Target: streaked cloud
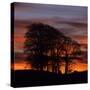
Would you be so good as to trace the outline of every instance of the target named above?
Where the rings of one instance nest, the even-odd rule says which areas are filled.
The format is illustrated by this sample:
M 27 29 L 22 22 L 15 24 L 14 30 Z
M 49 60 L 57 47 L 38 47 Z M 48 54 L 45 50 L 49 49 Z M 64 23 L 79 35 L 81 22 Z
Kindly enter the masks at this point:
M 14 40 L 15 51 L 22 52 L 23 52 L 24 41 L 24 39 L 25 41 L 24 36 L 27 30 L 27 26 L 34 22 L 39 22 L 47 24 L 51 26 L 52 26 L 57 29 L 61 32 L 65 34 L 66 36 L 70 36 L 73 39 L 77 41 L 82 44 L 87 44 L 87 7 L 75 6 L 71 6 L 57 5 L 53 5 L 37 4 L 17 3 L 15 5 L 15 18 L 14 25 L 15 23 L 14 32 L 14 36 L 15 40 Z

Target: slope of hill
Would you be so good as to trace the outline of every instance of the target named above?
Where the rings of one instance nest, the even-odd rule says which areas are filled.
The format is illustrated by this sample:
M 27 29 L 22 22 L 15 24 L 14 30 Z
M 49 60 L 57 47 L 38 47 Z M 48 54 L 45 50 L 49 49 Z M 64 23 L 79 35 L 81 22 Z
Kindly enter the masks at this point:
M 39 71 L 27 70 L 21 70 L 13 71 L 12 69 L 11 74 L 12 74 L 11 79 L 11 86 L 15 87 L 19 87 L 32 86 L 38 86 L 51 85 L 55 85 L 68 84 L 72 84 L 83 83 L 87 83 L 87 71 L 83 72 L 75 72 L 71 74 L 65 75 L 48 72 L 43 71 Z

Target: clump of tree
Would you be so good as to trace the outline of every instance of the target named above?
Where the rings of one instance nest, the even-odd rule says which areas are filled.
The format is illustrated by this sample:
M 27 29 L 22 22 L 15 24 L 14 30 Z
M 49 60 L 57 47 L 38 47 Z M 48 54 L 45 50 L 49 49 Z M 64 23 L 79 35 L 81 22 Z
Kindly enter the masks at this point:
M 80 44 L 79 44 L 75 41 L 68 37 L 65 37 L 65 39 L 63 43 L 63 46 L 62 47 L 60 56 L 63 57 L 63 58 L 65 62 L 65 74 L 66 74 L 70 71 L 68 67 L 69 67 L 69 65 L 72 61 L 74 59 L 79 55 L 80 55 L 81 50 L 80 49 Z
M 31 24 L 28 28 L 28 30 L 25 35 L 26 41 L 25 39 L 24 51 L 27 56 L 26 59 L 32 64 L 32 68 L 38 70 L 43 70 L 43 68 L 47 66 L 47 72 L 48 70 L 48 62 L 51 61 L 52 67 L 52 72 L 54 72 L 58 73 L 59 71 L 59 64 L 61 59 L 63 59 L 65 62 L 66 63 L 65 68 L 65 74 L 69 73 L 68 72 L 68 63 L 70 59 L 74 57 L 78 52 L 79 54 L 80 48 L 80 47 L 78 43 L 63 35 L 64 34 L 60 32 L 56 29 L 46 24 L 38 23 L 35 23 Z

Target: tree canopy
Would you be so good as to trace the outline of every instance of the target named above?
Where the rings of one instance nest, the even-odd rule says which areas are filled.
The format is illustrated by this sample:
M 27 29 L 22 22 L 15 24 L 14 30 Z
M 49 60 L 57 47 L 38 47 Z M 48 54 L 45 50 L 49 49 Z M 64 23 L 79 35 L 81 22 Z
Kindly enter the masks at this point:
M 47 66 L 50 59 L 52 63 L 52 72 L 58 72 L 59 70 L 59 63 L 61 58 L 64 58 L 66 65 L 65 70 L 66 74 L 68 70 L 67 67 L 68 69 L 68 64 L 70 57 L 75 56 L 80 50 L 80 46 L 77 42 L 72 40 L 71 38 L 67 37 L 62 33 L 58 30 L 49 25 L 40 23 L 34 23 L 29 26 L 28 25 L 28 29 L 25 35 L 25 40 L 26 38 L 24 45 L 24 51 L 27 56 L 27 58 L 26 59 L 31 63 L 33 68 L 39 70 L 43 70 L 44 66 L 45 66 L 49 67 Z

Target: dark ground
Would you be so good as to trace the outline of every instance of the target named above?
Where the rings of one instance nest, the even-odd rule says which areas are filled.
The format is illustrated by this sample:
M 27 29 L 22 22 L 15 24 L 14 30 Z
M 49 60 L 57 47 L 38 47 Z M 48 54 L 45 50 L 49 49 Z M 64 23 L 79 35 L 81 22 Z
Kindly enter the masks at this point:
M 70 84 L 74 84 L 87 83 L 88 82 L 87 77 L 87 71 L 81 72 L 75 72 L 71 74 L 65 75 L 48 72 L 43 71 L 39 71 L 27 70 L 21 70 L 13 71 L 12 69 L 11 74 L 12 74 L 11 77 L 11 86 L 14 87 L 19 87 L 34 86 L 40 86 L 53 85 L 57 85 Z

